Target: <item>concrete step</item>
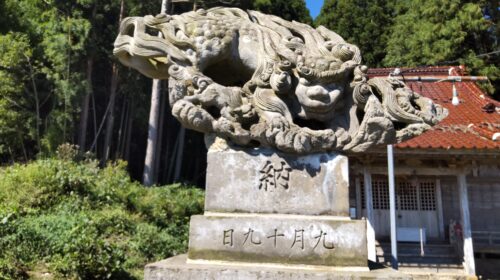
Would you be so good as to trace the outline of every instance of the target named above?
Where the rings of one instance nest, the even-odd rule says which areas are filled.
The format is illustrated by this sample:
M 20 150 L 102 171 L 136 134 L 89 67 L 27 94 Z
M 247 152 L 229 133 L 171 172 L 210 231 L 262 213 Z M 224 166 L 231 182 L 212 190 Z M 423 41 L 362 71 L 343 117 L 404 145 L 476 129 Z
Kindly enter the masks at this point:
M 434 267 L 432 266 L 440 267 L 444 267 L 463 268 L 462 264 L 458 258 L 436 258 L 408 256 L 398 256 L 398 261 L 401 266 L 428 267 Z M 390 257 L 378 256 L 378 263 L 389 264 L 390 262 Z
M 423 246 L 424 255 L 429 256 L 439 256 L 443 257 L 448 256 L 455 256 L 457 255 L 455 247 L 448 245 L 441 245 L 427 244 Z M 420 256 L 421 252 L 421 248 L 419 244 L 398 244 L 398 255 L 415 255 Z M 377 247 L 377 255 L 381 255 L 388 254 L 390 255 L 391 250 L 390 245 L 383 244 Z
M 424 255 L 421 257 L 421 251 L 420 244 L 411 244 L 403 243 L 398 245 L 398 261 L 401 267 L 429 267 L 461 269 L 463 268 L 462 263 L 454 247 L 447 244 L 430 244 L 424 245 Z M 391 257 L 390 244 L 381 244 L 377 246 L 377 254 L 378 262 L 384 264 L 389 264 Z

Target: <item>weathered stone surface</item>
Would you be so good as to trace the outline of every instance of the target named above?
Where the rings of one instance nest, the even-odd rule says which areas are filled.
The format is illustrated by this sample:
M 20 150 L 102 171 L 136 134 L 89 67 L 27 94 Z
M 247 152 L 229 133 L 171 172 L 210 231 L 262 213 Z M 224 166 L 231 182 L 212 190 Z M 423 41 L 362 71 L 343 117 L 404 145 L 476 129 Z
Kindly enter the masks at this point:
M 301 279 L 322 280 L 352 279 L 351 277 L 355 275 L 369 277 L 368 273 L 364 273 L 357 271 L 350 271 L 344 272 L 336 270 L 330 270 L 317 268 L 314 270 L 304 268 L 282 267 L 278 268 L 268 267 L 259 267 L 257 263 L 253 266 L 233 265 L 229 265 L 222 263 L 216 264 L 195 264 L 187 262 L 185 254 L 163 261 L 147 265 L 145 271 L 145 280 L 213 280 L 265 280 L 297 280 Z M 386 276 L 380 275 L 377 277 L 362 279 L 398 279 L 389 277 L 396 275 L 401 276 L 403 275 L 392 273 Z M 399 279 L 411 279 L 404 277 Z
M 353 220 L 328 217 L 283 215 L 244 215 L 232 214 L 234 215 L 198 216 L 191 216 L 189 247 L 188 255 L 190 259 L 216 260 L 264 263 L 296 264 L 334 266 L 367 267 L 366 224 L 364 220 Z
M 169 79 L 169 99 L 173 114 L 185 127 L 205 133 L 214 133 L 242 146 L 254 146 L 258 144 L 285 152 L 305 154 L 332 150 L 362 152 L 376 145 L 398 142 L 420 134 L 444 118 L 448 114 L 446 109 L 413 91 L 397 78 L 369 78 L 358 47 L 348 43 L 337 34 L 322 26 L 315 28 L 296 22 L 289 22 L 277 17 L 254 11 L 218 7 L 208 10 L 200 10 L 173 16 L 162 14 L 156 16 L 130 17 L 123 20 L 115 44 L 114 53 L 123 64 L 136 69 L 151 78 Z M 161 39 L 151 33 L 152 29 L 162 33 Z
M 346 156 L 333 153 L 314 154 L 305 156 L 291 155 L 286 155 L 265 149 L 251 149 L 239 150 L 229 149 L 221 151 L 210 150 L 208 154 L 208 162 L 206 188 L 205 211 L 224 212 L 269 213 L 317 215 L 348 216 L 348 186 L 348 160 Z
M 391 269 L 387 268 L 366 272 L 347 270 L 339 270 L 338 268 L 314 267 L 316 268 L 292 266 L 281 267 L 261 266 L 254 264 L 243 265 L 212 262 L 204 264 L 187 262 L 186 255 L 181 255 L 163 261 L 147 265 L 145 269 L 145 280 L 362 280 L 390 280 L 432 280 L 436 279 L 445 280 L 471 280 L 475 278 L 460 274 L 432 273 L 406 272 L 398 272 Z

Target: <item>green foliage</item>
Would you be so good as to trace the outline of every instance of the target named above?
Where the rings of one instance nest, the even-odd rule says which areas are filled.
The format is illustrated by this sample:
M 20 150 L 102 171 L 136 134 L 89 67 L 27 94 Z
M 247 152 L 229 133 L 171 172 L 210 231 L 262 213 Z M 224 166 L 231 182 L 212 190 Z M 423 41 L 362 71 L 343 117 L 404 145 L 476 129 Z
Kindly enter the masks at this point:
M 387 46 L 387 55 L 384 60 L 386 66 L 409 66 L 464 63 L 473 74 L 487 75 L 494 83 L 500 76 L 498 54 L 496 59 L 488 61 L 488 57 L 476 56 L 497 49 L 498 43 L 493 42 L 491 28 L 495 24 L 485 19 L 482 12 L 483 3 L 473 1 L 449 0 L 445 1 L 432 0 L 402 1 L 396 7 L 396 15 Z
M 197 8 L 202 8 L 207 9 L 213 7 L 220 6 L 233 7 L 237 7 L 243 9 L 247 9 L 251 7 L 251 0 L 195 0 L 195 2 L 197 6 Z
M 400 2 L 398 15 L 396 18 L 388 44 L 388 54 L 384 62 L 389 65 L 400 65 L 405 62 L 404 66 L 431 65 L 445 61 L 454 59 L 464 53 L 471 46 L 467 46 L 467 40 L 473 39 L 473 36 L 487 27 L 483 18 L 478 4 L 468 3 L 463 3 L 459 0 L 438 1 L 434 0 L 421 0 L 401 3 Z
M 472 75 L 487 75 L 494 85 L 487 84 L 485 89 L 492 94 L 495 85 L 498 91 L 500 80 L 500 54 L 494 54 L 490 56 L 481 54 L 498 51 L 499 17 L 497 1 L 433 0 L 399 1 L 366 0 L 368 1 L 326 0 L 320 14 L 314 23 L 327 27 L 341 35 L 345 40 L 360 47 L 365 65 L 373 67 L 411 67 L 420 66 L 465 64 Z M 485 10 L 489 17 L 484 17 Z
M 34 135 L 32 125 L 35 119 L 31 111 L 33 102 L 25 90 L 25 84 L 27 79 L 27 71 L 26 67 L 32 55 L 32 51 L 28 37 L 21 33 L 10 32 L 4 35 L 0 35 L 0 159 L 2 155 L 11 154 L 22 154 L 23 144 L 26 141 L 32 140 Z
M 356 45 L 360 48 L 363 58 L 363 63 L 372 67 L 379 67 L 386 54 L 386 47 L 387 39 L 392 22 L 391 8 L 392 6 L 391 1 L 375 0 L 326 0 L 318 16 L 315 21 L 315 25 L 322 25 L 334 31 L 344 38 L 348 42 Z
M 195 0 L 197 7 L 206 9 L 218 6 L 235 7 L 246 9 L 258 10 L 264 13 L 276 15 L 288 20 L 293 20 L 309 24 L 312 24 L 312 19 L 306 6 L 304 0 Z
M 42 141 L 46 150 L 51 153 L 55 152 L 54 148 L 69 140 L 73 133 L 74 127 L 73 115 L 77 113 L 79 109 L 78 103 L 85 90 L 84 77 L 82 73 L 76 69 L 82 61 L 85 53 L 85 43 L 91 26 L 90 19 L 82 18 L 83 7 L 73 1 L 46 1 L 23 0 L 19 5 L 25 9 L 32 36 L 36 36 L 39 40 L 37 47 L 44 57 L 40 59 L 40 71 L 47 79 L 50 84 L 50 90 L 52 94 L 52 108 L 51 113 L 47 118 L 47 129 L 50 133 Z M 27 8 L 28 4 L 32 8 Z
M 85 150 L 95 143 L 93 151 L 99 158 L 108 150 L 111 158 L 124 157 L 131 161 L 129 168 L 136 179 L 142 175 L 142 165 L 147 134 L 151 81 L 140 74 L 119 64 L 118 92 L 113 108 L 109 104 L 110 81 L 113 64 L 117 61 L 112 54 L 112 45 L 118 31 L 121 3 L 124 3 L 123 16 L 140 16 L 159 13 L 161 1 L 117 0 L 100 1 L 96 0 L 1 0 L 0 5 L 0 164 L 23 161 L 44 156 L 55 156 L 58 147 L 63 143 L 76 141 L 78 134 L 86 136 Z M 325 25 L 361 48 L 364 63 L 372 67 L 388 66 L 445 65 L 465 64 L 473 75 L 487 75 L 493 84 L 484 86 L 491 92 L 500 88 L 500 54 L 494 52 L 499 50 L 500 19 L 497 0 L 468 1 L 464 0 L 418 0 L 412 1 L 352 0 L 326 0 L 316 24 Z M 311 23 L 311 18 L 303 0 L 196 0 L 198 7 L 208 8 L 215 5 L 234 6 L 258 10 L 292 20 Z M 112 114 L 115 120 L 114 128 L 111 132 L 113 144 L 109 150 L 103 149 L 104 135 L 108 133 L 105 128 L 98 130 L 102 121 Z M 160 159 L 160 165 L 170 166 L 176 139 L 175 133 L 167 133 L 163 154 L 168 156 Z M 168 113 L 164 124 L 170 132 L 178 129 L 178 124 Z M 86 127 L 76 130 L 83 107 L 88 114 Z M 192 10 L 189 3 L 175 3 L 176 12 Z M 91 75 L 87 75 L 87 65 L 93 65 Z M 88 106 L 82 106 L 84 100 L 89 100 Z M 196 160 L 202 165 L 204 160 Z
M 202 211 L 203 203 L 203 193 L 199 189 L 178 185 L 163 187 L 145 188 L 131 180 L 126 171 L 126 165 L 122 162 L 99 169 L 95 161 L 84 161 L 76 162 L 71 160 L 45 159 L 25 165 L 16 165 L 0 169 L 0 249 L 0 279 L 25 279 L 41 273 L 48 273 L 57 278 L 100 279 L 134 279 L 141 278 L 143 266 L 148 262 L 168 257 L 185 251 L 187 244 L 188 225 L 189 217 Z
M 82 11 L 83 7 L 73 1 L 11 0 L 6 0 L 1 3 L 9 21 L 0 37 L 0 43 L 6 47 L 0 47 L 0 72 L 9 72 L 16 77 L 5 77 L 0 73 L 0 92 L 8 92 L 17 96 L 16 101 L 19 105 L 5 110 L 16 111 L 25 117 L 18 119 L 18 123 L 24 125 L 23 129 L 19 130 L 19 125 L 9 127 L 18 131 L 22 134 L 14 139 L 19 143 L 25 145 L 31 142 L 37 142 L 37 149 L 28 150 L 22 147 L 24 155 L 39 152 L 43 143 L 47 152 L 55 152 L 55 148 L 60 144 L 70 139 L 73 133 L 73 119 L 75 114 L 79 109 L 78 103 L 80 94 L 84 91 L 82 75 L 78 68 L 85 52 L 85 39 L 88 35 L 90 24 L 89 20 L 82 18 Z M 8 148 L 13 160 L 21 153 L 10 143 L 4 145 Z M 0 157 L 5 157 L 6 151 L 0 147 Z M 0 110 L 0 118 L 10 116 Z M 52 132 L 44 137 L 40 130 Z M 11 84 L 2 81 L 10 78 Z M 44 127 L 40 126 L 43 118 Z M 12 53 L 10 59 L 5 57 Z
M 293 20 L 308 24 L 312 24 L 312 19 L 307 8 L 304 0 L 254 0 L 253 3 L 252 9 L 260 11 L 264 13 L 276 15 L 290 21 Z

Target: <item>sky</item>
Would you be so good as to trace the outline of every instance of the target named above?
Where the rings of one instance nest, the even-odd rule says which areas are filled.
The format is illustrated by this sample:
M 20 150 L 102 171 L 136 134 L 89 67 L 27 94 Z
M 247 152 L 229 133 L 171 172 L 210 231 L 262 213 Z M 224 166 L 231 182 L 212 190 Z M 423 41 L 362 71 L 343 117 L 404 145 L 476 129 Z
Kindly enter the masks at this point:
M 320 12 L 321 8 L 323 4 L 324 0 L 306 0 L 306 5 L 307 7 L 310 11 L 310 15 L 311 15 L 314 20 Z

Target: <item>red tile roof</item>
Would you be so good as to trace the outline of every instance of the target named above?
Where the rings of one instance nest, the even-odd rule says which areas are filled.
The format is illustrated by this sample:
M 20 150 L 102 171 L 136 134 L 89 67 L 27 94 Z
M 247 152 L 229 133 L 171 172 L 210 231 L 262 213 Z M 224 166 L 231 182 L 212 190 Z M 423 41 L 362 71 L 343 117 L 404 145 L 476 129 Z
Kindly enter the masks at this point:
M 495 133 L 500 133 L 500 103 L 492 99 L 478 87 L 476 83 L 471 81 L 454 82 L 461 102 L 457 107 L 451 104 L 453 82 L 449 81 L 430 82 L 406 81 L 406 84 L 416 92 L 431 99 L 449 110 L 448 117 L 428 131 L 419 136 L 399 144 L 395 147 L 402 149 L 453 149 L 457 150 L 472 149 L 495 151 L 500 152 L 500 136 L 495 142 L 492 138 Z M 441 67 L 409 68 L 400 68 L 403 76 L 448 76 L 449 66 Z M 370 77 L 385 76 L 392 72 L 394 68 L 384 68 L 382 69 L 370 69 L 368 73 Z M 463 68 L 454 67 L 451 74 L 458 76 L 467 74 Z M 490 114 L 483 109 L 487 104 L 490 108 Z

